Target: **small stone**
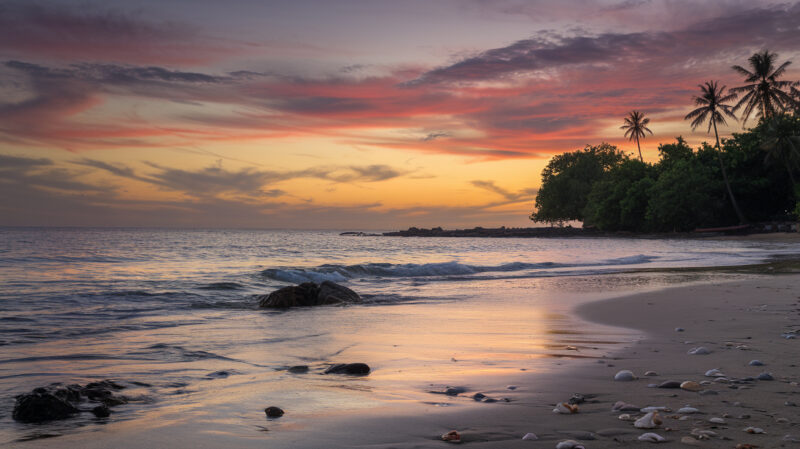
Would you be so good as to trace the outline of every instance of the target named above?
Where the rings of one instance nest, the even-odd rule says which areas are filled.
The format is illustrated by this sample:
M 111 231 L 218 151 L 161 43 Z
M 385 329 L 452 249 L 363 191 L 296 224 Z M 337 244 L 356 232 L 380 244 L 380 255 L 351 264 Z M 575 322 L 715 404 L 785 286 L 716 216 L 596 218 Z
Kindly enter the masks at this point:
M 522 438 L 522 440 L 537 440 L 539 439 L 537 435 L 533 433 L 526 433 Z
M 441 436 L 442 440 L 446 441 L 450 443 L 460 443 L 461 441 L 461 436 L 457 431 L 453 430 Z
M 679 327 L 674 328 L 675 332 L 682 332 L 686 329 Z
M 744 432 L 752 434 L 764 434 L 765 432 L 762 428 L 754 427 L 751 426 L 744 429 L 743 428 Z
M 306 365 L 299 365 L 295 366 L 292 366 L 287 369 L 288 372 L 294 374 L 301 374 L 306 373 L 309 371 L 309 367 Z
M 786 406 L 796 407 L 798 405 L 794 402 L 790 401 L 785 401 L 784 404 Z
M 515 385 L 509 385 L 505 388 L 508 390 L 515 390 L 519 387 Z
M 681 387 L 681 382 L 675 381 L 664 381 L 658 385 L 658 388 L 667 389 L 676 389 Z
M 710 349 L 700 346 L 702 347 L 698 347 L 690 349 L 687 353 L 690 355 L 706 355 L 711 353 L 712 352 Z
M 763 362 L 762 362 L 758 360 L 752 360 L 749 362 L 749 366 L 762 366 L 764 365 Z
M 637 406 L 629 403 L 626 403 L 622 401 L 617 401 L 612 407 L 612 411 L 639 411 L 640 407 Z
M 716 424 L 726 424 L 726 422 L 723 418 L 717 417 L 713 417 L 709 419 L 709 422 Z
M 723 377 L 725 376 L 719 369 L 716 368 L 706 371 L 704 375 L 707 377 Z
M 278 418 L 284 415 L 284 411 L 278 407 L 274 406 L 270 406 L 265 409 L 265 413 L 268 418 Z
M 580 404 L 585 402 L 585 396 L 581 394 L 577 393 L 570 398 L 568 402 L 571 404 Z
M 656 443 L 658 443 L 666 441 L 666 438 L 663 437 L 655 433 L 646 433 L 639 436 L 638 439 L 640 441 Z
M 770 381 L 774 380 L 774 378 L 771 373 L 767 372 L 762 372 L 764 373 L 760 373 L 757 377 L 758 380 L 766 381 Z
M 688 406 L 681 408 L 677 410 L 677 413 L 682 414 L 692 414 L 699 413 L 699 410 L 696 408 Z
M 644 376 L 658 376 L 657 372 L 653 371 L 646 371 L 644 374 Z
M 701 385 L 699 383 L 692 381 L 685 381 L 680 384 L 679 387 L 684 390 L 689 391 L 696 392 L 702 389 Z
M 348 363 L 346 364 L 342 363 L 340 364 L 334 364 L 324 371 L 324 374 L 336 374 L 359 375 L 366 375 L 370 373 L 370 368 L 367 364 L 363 363 Z
M 718 395 L 718 392 L 714 390 L 710 390 L 706 389 L 698 392 L 698 394 L 703 395 Z
M 90 411 L 96 416 L 96 417 L 101 418 L 109 417 L 111 413 L 110 409 L 105 405 L 100 405 L 95 407 Z
M 680 442 L 687 445 L 696 446 L 699 444 L 699 441 L 692 437 L 688 436 L 685 436 L 681 438 Z
M 800 437 L 795 436 L 790 434 L 787 434 L 783 437 L 783 441 L 790 442 L 796 442 L 794 443 L 800 442 Z
M 585 446 L 578 442 L 573 440 L 564 440 L 556 444 L 556 449 L 585 449 Z
M 464 393 L 468 390 L 464 387 L 455 387 L 447 386 L 444 391 L 440 392 L 442 393 L 449 396 L 456 396 L 459 394 Z
M 776 423 L 785 424 L 789 423 L 790 421 L 786 418 L 781 417 L 776 419 Z
M 636 379 L 636 377 L 631 370 L 621 370 L 614 376 L 614 380 L 617 381 L 632 381 Z

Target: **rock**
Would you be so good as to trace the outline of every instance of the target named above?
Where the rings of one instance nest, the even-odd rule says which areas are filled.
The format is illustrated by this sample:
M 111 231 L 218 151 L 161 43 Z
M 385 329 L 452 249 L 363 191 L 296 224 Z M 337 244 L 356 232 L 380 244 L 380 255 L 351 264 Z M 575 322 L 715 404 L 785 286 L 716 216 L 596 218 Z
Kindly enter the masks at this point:
M 658 385 L 658 388 L 667 389 L 675 389 L 680 388 L 681 384 L 681 382 L 675 381 L 664 381 Z
M 482 393 L 478 392 L 479 393 L 475 393 L 472 397 L 475 401 L 481 401 L 486 398 L 488 397 Z
M 766 381 L 770 381 L 774 380 L 774 378 L 771 373 L 767 372 L 761 372 L 756 378 L 759 380 Z
M 796 407 L 797 405 L 798 404 L 792 401 L 785 401 L 784 404 L 785 406 Z
M 800 437 L 795 436 L 790 434 L 786 434 L 783 438 L 783 441 L 796 443 L 800 442 Z
M 744 432 L 752 434 L 764 434 L 765 432 L 762 428 L 754 427 L 751 426 L 744 429 L 743 428 Z
M 264 409 L 265 413 L 268 418 L 278 418 L 284 415 L 284 411 L 280 408 L 275 406 L 271 406 Z
M 335 364 L 331 366 L 324 371 L 324 374 L 336 374 L 359 375 L 366 375 L 370 373 L 370 368 L 367 364 L 363 363 L 349 363 L 345 364 L 344 363 L 340 364 Z
M 706 371 L 704 375 L 707 377 L 725 377 L 725 376 L 719 369 L 715 368 L 710 370 Z
M 664 406 L 649 406 L 644 408 L 643 408 L 639 411 L 643 413 L 648 413 L 658 411 L 662 411 L 666 412 L 670 411 L 670 409 Z
M 646 433 L 641 435 L 637 438 L 640 441 L 656 443 L 665 442 L 666 440 L 667 439 L 655 433 Z
M 703 395 L 718 395 L 718 392 L 714 390 L 711 390 L 706 389 L 699 391 L 698 394 Z
M 621 370 L 614 376 L 614 380 L 617 381 L 632 381 L 637 379 L 637 377 L 629 370 Z
M 522 440 L 537 440 L 539 439 L 537 435 L 533 433 L 526 433 L 522 438 Z
M 688 436 L 685 436 L 680 439 L 681 443 L 688 445 L 695 446 L 699 445 L 699 441 L 692 437 Z
M 303 283 L 299 285 L 284 287 L 269 294 L 258 297 L 259 307 L 266 308 L 280 308 L 303 307 L 324 305 L 346 303 L 357 303 L 361 302 L 360 296 L 350 289 L 330 281 L 324 281 L 320 284 L 309 282 Z
M 515 385 L 509 385 L 505 388 L 508 390 L 515 390 L 519 387 Z
M 585 396 L 581 394 L 577 393 L 576 393 L 567 401 L 571 404 L 580 404 L 585 402 L 586 400 Z
M 758 360 L 752 360 L 749 362 L 749 366 L 763 366 L 764 364 L 764 363 Z
M 677 413 L 682 414 L 694 414 L 699 413 L 699 409 L 693 407 L 687 406 L 681 408 L 677 410 Z
M 461 436 L 457 431 L 453 430 L 441 436 L 441 439 L 450 443 L 460 443 L 461 441 Z
M 100 418 L 104 418 L 110 416 L 111 413 L 110 408 L 104 405 L 100 405 L 95 407 L 90 411 L 97 417 Z
M 17 396 L 12 415 L 13 419 L 20 422 L 35 423 L 48 421 L 66 419 L 79 412 L 77 408 L 67 400 L 47 391 L 38 391 L 34 390 L 34 392 Z
M 644 376 L 649 376 L 647 377 L 654 376 L 658 376 L 658 374 L 654 371 L 646 371 L 644 374 Z
M 674 330 L 677 332 L 682 332 L 686 329 L 680 327 L 676 327 Z
M 579 430 L 567 430 L 565 431 L 559 431 L 557 432 L 568 436 L 577 440 L 582 440 L 587 441 L 596 440 L 597 436 L 591 432 Z
M 709 419 L 709 422 L 715 424 L 726 424 L 726 422 L 723 418 L 717 417 L 713 417 Z
M 688 391 L 696 392 L 701 390 L 702 386 L 698 383 L 693 381 L 687 381 L 683 382 L 679 385 L 681 389 Z
M 572 440 L 564 440 L 556 444 L 556 449 L 587 449 L 582 444 L 576 441 Z
M 208 374 L 205 376 L 211 378 L 216 378 L 221 379 L 229 377 L 231 373 L 229 371 L 221 370 L 220 371 L 216 371 Z
M 638 419 L 634 423 L 634 427 L 641 429 L 652 429 L 656 428 L 662 424 L 662 420 L 659 415 L 657 411 L 653 411 L 648 413 L 644 416 Z
M 442 391 L 435 391 L 432 393 L 446 394 L 444 395 L 452 396 L 456 396 L 459 394 L 464 393 L 468 390 L 464 387 L 458 386 L 456 387 L 448 386 Z
M 640 407 L 637 406 L 629 403 L 626 403 L 622 401 L 617 401 L 612 407 L 612 411 L 639 411 Z
M 776 421 L 776 423 L 784 424 L 788 424 L 790 421 L 786 418 L 780 417 L 782 418 L 778 418 L 774 421 Z
M 690 349 L 687 353 L 690 355 L 706 355 L 711 353 L 712 352 L 710 349 L 700 346 L 702 347 L 698 347 Z
M 298 365 L 296 366 L 292 366 L 287 369 L 287 372 L 294 374 L 303 374 L 308 372 L 310 368 L 306 365 Z
M 558 403 L 554 409 L 553 408 L 553 413 L 562 414 L 573 414 L 578 413 L 579 409 L 577 405 L 570 404 L 566 402 Z
M 633 421 L 635 420 L 630 414 L 624 413 L 626 414 L 620 414 L 618 417 L 619 420 L 626 421 Z

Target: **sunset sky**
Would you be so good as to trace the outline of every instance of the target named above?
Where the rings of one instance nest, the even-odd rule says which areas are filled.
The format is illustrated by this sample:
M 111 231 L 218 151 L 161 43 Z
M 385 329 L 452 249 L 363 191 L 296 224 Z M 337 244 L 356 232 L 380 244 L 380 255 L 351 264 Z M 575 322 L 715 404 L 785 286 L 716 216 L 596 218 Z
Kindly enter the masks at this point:
M 628 110 L 645 111 L 655 135 L 642 142 L 645 160 L 656 161 L 658 144 L 682 135 L 694 146 L 708 137 L 701 128 L 694 134 L 684 119 L 699 83 L 715 78 L 731 88 L 742 83 L 729 66 L 746 63 L 751 53 L 766 48 L 779 54 L 779 61 L 794 60 L 785 78 L 800 79 L 800 3 L 754 1 L 610 0 L 606 1 L 438 0 L 380 1 L 137 0 L 65 1 L 3 1 L 0 6 L 0 225 L 222 227 L 321 229 L 397 229 L 412 226 L 528 226 L 541 170 L 552 155 L 607 141 L 633 153 L 636 144 L 623 139 L 620 127 Z M 720 129 L 725 135 L 742 129 L 741 122 Z

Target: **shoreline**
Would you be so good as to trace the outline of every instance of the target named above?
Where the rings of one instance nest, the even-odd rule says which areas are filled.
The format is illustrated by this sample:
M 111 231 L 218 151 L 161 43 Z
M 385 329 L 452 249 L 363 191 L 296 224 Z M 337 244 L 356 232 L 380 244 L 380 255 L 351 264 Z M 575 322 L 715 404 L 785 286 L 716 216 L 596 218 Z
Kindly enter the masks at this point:
M 412 227 L 406 230 L 377 233 L 354 231 L 341 232 L 339 236 L 360 237 L 428 237 L 457 238 L 614 238 L 637 239 L 705 239 L 779 241 L 800 242 L 800 234 L 797 230 L 797 224 L 767 224 L 763 225 L 755 225 L 746 228 L 738 227 L 698 230 L 691 232 L 656 233 L 621 231 L 606 231 L 568 226 L 563 227 L 495 228 L 476 227 L 471 229 L 444 229 L 440 227 L 427 229 Z

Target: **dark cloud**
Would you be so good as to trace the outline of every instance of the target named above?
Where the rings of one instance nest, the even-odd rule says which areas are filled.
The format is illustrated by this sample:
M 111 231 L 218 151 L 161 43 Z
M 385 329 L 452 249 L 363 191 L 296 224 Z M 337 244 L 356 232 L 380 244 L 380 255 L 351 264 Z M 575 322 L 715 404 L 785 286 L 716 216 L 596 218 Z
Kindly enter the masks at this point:
M 72 64 L 64 68 L 53 68 L 20 61 L 12 60 L 5 63 L 7 67 L 23 72 L 36 79 L 48 79 L 55 80 L 66 79 L 79 80 L 101 84 L 130 84 L 160 82 L 167 83 L 218 83 L 232 79 L 228 77 L 213 76 L 201 73 L 170 70 L 162 67 L 151 66 L 147 67 L 127 66 L 108 64 L 90 64 L 86 63 Z
M 536 189 L 525 189 L 518 192 L 511 192 L 496 185 L 494 181 L 474 180 L 470 183 L 476 187 L 495 193 L 503 197 L 510 202 L 529 201 L 534 198 L 538 190 Z
M 52 160 L 41 158 L 29 158 L 17 156 L 0 155 L 0 185 L 7 189 L 17 188 L 21 186 L 42 191 L 58 190 L 62 192 L 84 194 L 88 192 L 104 192 L 110 190 L 108 186 L 93 185 L 82 181 L 79 174 L 58 166 Z
M 450 137 L 450 134 L 446 132 L 433 132 L 428 134 L 423 138 L 421 140 L 425 142 L 429 142 L 435 140 L 439 138 L 448 137 Z

